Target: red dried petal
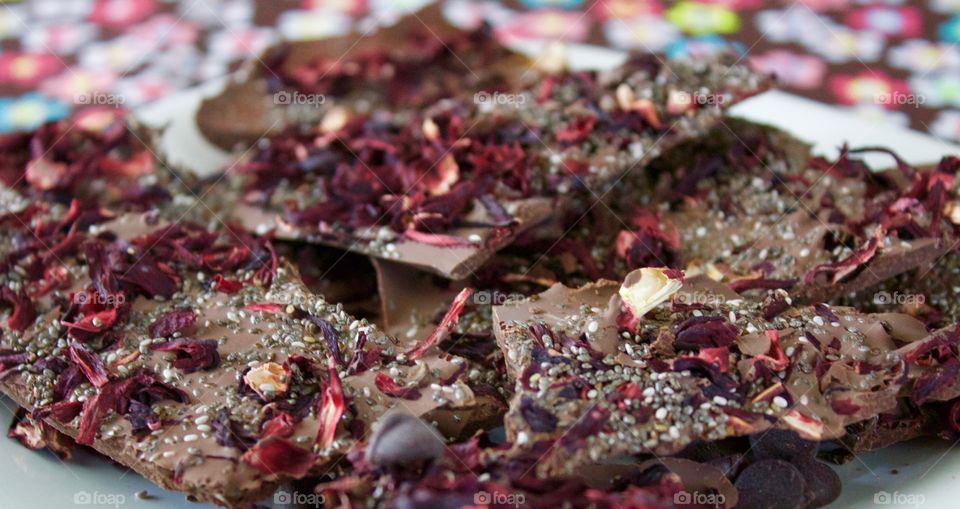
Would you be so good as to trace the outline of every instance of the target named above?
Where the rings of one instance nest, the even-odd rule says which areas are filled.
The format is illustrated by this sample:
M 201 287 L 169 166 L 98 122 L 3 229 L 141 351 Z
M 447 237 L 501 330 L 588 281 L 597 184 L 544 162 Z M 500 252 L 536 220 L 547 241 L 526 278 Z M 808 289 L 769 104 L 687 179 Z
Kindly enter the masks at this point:
M 476 247 L 476 244 L 464 238 L 441 234 L 426 233 L 411 229 L 404 231 L 404 236 L 416 242 L 433 246 L 446 248 L 465 247 Z
M 185 310 L 176 310 L 168 312 L 158 318 L 151 323 L 148 330 L 152 338 L 159 338 L 171 336 L 176 332 L 181 332 L 193 325 L 196 321 L 197 317 L 196 313 L 192 310 L 187 309 Z
M 243 454 L 242 460 L 267 475 L 284 475 L 296 478 L 303 478 L 317 462 L 318 457 L 308 450 L 300 447 L 282 438 L 275 436 L 271 436 L 258 442 Z
M 130 401 L 134 398 L 142 403 L 149 404 L 156 401 L 171 400 L 188 403 L 189 399 L 185 393 L 159 381 L 151 374 L 142 371 L 125 379 L 112 381 L 101 387 L 98 393 L 84 402 L 76 443 L 84 445 L 92 445 L 103 419 L 112 411 L 122 415 L 127 413 Z
M 437 326 L 428 337 L 421 341 L 420 343 L 407 353 L 408 360 L 412 361 L 418 359 L 431 348 L 438 344 L 450 335 L 456 325 L 469 297 L 474 291 L 470 288 L 464 288 L 454 299 L 448 311 Z
M 911 392 L 911 398 L 915 404 L 919 406 L 930 400 L 942 388 L 949 385 L 956 384 L 960 376 L 960 361 L 955 356 L 939 366 L 932 372 L 924 374 L 915 381 L 914 386 Z
M 294 432 L 295 424 L 292 417 L 287 412 L 282 412 L 277 415 L 263 424 L 260 433 L 261 440 L 270 436 L 276 436 L 284 438 L 291 436 Z
M 377 373 L 375 377 L 375 383 L 377 387 L 381 392 L 390 397 L 412 400 L 416 400 L 421 397 L 421 393 L 416 386 L 402 387 L 394 380 L 384 373 Z
M 0 301 L 4 301 L 10 304 L 13 308 L 6 323 L 6 327 L 16 331 L 22 331 L 32 324 L 36 316 L 36 312 L 33 303 L 24 291 L 15 292 L 5 285 L 0 292 Z
M 227 279 L 218 274 L 213 277 L 213 287 L 215 291 L 231 294 L 239 292 L 243 287 L 243 283 L 239 281 Z
M 63 460 L 71 459 L 74 442 L 69 438 L 39 418 L 31 417 L 24 408 L 19 408 L 8 430 L 8 437 L 16 439 L 24 446 L 33 450 L 48 449 Z
M 70 358 L 79 368 L 90 383 L 99 388 L 105 385 L 109 380 L 107 370 L 99 357 L 78 345 L 74 344 L 68 348 Z
M 769 368 L 775 371 L 780 371 L 784 369 L 789 365 L 789 361 L 784 352 L 781 345 L 778 332 L 775 330 L 766 330 L 765 333 L 770 340 L 770 347 L 767 354 L 758 355 L 756 358 L 760 360 Z
M 218 352 L 218 342 L 214 340 L 179 339 L 161 344 L 152 344 L 151 349 L 155 351 L 166 352 L 173 352 L 177 355 L 172 365 L 186 373 L 190 373 L 200 370 L 206 370 L 216 368 L 220 362 L 220 356 Z
M 65 424 L 69 423 L 79 415 L 83 407 L 83 403 L 78 401 L 71 401 L 63 400 L 37 409 L 37 418 L 45 418 L 50 415 L 58 422 Z
M 72 334 L 74 330 L 94 333 L 98 333 L 110 328 L 116 322 L 117 316 L 117 309 L 108 309 L 103 311 L 86 315 L 81 320 L 74 322 L 70 322 L 62 320 L 61 323 L 67 328 L 68 334 Z
M 328 383 L 323 392 L 318 413 L 320 424 L 316 440 L 322 449 L 329 448 L 335 436 L 337 428 L 346 406 L 342 386 L 334 359 L 331 356 L 328 360 L 328 370 L 329 376 Z
M 597 120 L 595 116 L 587 115 L 583 115 L 569 122 L 567 126 L 555 132 L 554 135 L 558 141 L 570 143 L 578 143 L 586 138 L 592 132 Z
M 274 303 L 252 303 L 244 306 L 244 310 L 253 312 L 260 311 L 270 313 L 284 313 L 284 307 L 282 304 Z
M 695 316 L 686 320 L 677 326 L 675 342 L 676 348 L 683 350 L 697 350 L 704 348 L 726 347 L 732 344 L 736 339 L 738 333 L 736 327 L 730 324 L 722 317 Z
M 874 257 L 886 232 L 882 226 L 878 226 L 873 237 L 864 245 L 857 249 L 844 259 L 836 262 L 823 264 L 817 266 L 811 269 L 804 277 L 804 284 L 813 284 L 820 274 L 825 274 L 831 283 L 837 283 L 855 272 Z

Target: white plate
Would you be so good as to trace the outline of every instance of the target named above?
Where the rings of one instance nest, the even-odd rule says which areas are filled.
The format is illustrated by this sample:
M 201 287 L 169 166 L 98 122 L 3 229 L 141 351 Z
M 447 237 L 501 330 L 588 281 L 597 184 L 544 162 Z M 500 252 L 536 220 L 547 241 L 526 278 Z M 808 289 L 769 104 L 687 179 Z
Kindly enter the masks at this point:
M 0 471 L 4 483 L 0 491 L 0 508 L 31 507 L 40 509 L 69 507 L 76 501 L 78 507 L 181 507 L 193 509 L 209 508 L 214 506 L 187 502 L 181 494 L 161 490 L 132 471 L 109 463 L 93 455 L 82 452 L 70 464 L 63 464 L 50 453 L 28 451 L 13 440 L 0 440 Z M 956 478 L 960 468 L 960 457 L 953 444 L 930 439 L 910 442 L 860 456 L 850 463 L 837 468 L 843 481 L 843 495 L 830 507 L 862 509 L 884 506 L 937 508 L 957 506 Z M 930 164 L 949 154 L 960 154 L 960 148 L 928 135 L 889 124 L 868 122 L 838 108 L 778 91 L 771 91 L 733 107 L 731 115 L 779 127 L 813 144 L 815 153 L 831 157 L 845 141 L 852 146 L 881 146 L 893 149 L 910 164 Z M 167 127 L 161 141 L 161 153 L 173 166 L 210 174 L 230 162 L 231 156 L 205 141 L 192 120 L 203 97 L 216 94 L 223 87 L 223 80 L 219 80 L 174 95 L 138 111 L 137 117 L 147 125 Z M 623 53 L 597 47 L 577 45 L 570 48 L 571 65 L 580 68 L 613 66 L 623 60 Z M 883 154 L 869 154 L 867 160 L 874 167 L 890 167 L 892 160 Z M 0 423 L 10 423 L 12 402 L 2 398 L 5 408 L 0 408 Z M 133 495 L 143 489 L 159 498 L 143 501 Z M 529 43 L 519 48 L 534 54 L 542 44 Z

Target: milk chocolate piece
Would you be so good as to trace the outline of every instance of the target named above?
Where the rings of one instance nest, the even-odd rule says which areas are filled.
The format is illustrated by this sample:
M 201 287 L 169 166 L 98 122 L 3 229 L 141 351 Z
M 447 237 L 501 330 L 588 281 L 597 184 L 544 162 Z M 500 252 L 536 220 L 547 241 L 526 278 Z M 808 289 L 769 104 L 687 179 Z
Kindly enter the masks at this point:
M 882 172 L 870 172 L 850 150 L 835 162 L 812 157 L 807 146 L 776 130 L 740 122 L 729 122 L 701 140 L 678 147 L 653 163 L 648 170 L 611 191 L 601 207 L 591 200 L 571 206 L 590 211 L 587 215 L 572 215 L 553 229 L 557 234 L 526 235 L 521 241 L 524 249 L 504 250 L 503 279 L 518 276 L 579 286 L 600 278 L 621 279 L 632 269 L 653 266 L 684 268 L 688 274 L 705 274 L 744 294 L 762 295 L 786 288 L 795 302 L 822 303 L 881 283 L 914 268 L 922 274 L 957 241 L 957 227 L 948 216 L 956 199 L 956 158 L 947 158 L 934 168 L 920 170 L 906 166 Z
M 717 121 L 723 111 L 715 106 L 671 108 L 677 91 L 695 90 L 725 97 L 724 106 L 758 92 L 767 85 L 764 80 L 722 60 L 693 65 L 672 64 L 669 68 L 651 57 L 636 56 L 617 69 L 605 72 L 556 74 L 544 77 L 545 84 L 509 91 L 513 101 L 477 101 L 472 97 L 443 100 L 417 111 L 383 109 L 368 114 L 344 109 L 333 111 L 318 124 L 267 138 L 227 175 L 240 203 L 228 216 L 253 232 L 275 231 L 276 237 L 320 242 L 411 265 L 457 280 L 471 275 L 494 252 L 509 244 L 515 237 L 563 209 L 570 195 L 581 193 L 584 186 L 594 192 L 626 172 L 643 165 L 667 147 L 701 134 Z
M 844 149 L 835 162 L 816 157 L 803 158 L 773 134 L 751 129 L 742 133 L 726 133 L 726 148 L 717 155 L 688 159 L 685 165 L 669 159 L 663 164 L 677 164 L 676 170 L 660 175 L 657 196 L 669 197 L 647 210 L 660 219 L 663 230 L 676 236 L 678 257 L 686 266 L 717 277 L 739 291 L 789 289 L 793 300 L 816 303 L 867 288 L 911 269 L 927 267 L 954 245 L 959 231 L 947 214 L 956 197 L 955 173 L 960 166 L 956 158 L 946 157 L 936 168 L 920 171 L 894 159 L 898 168 L 875 173 L 857 158 L 857 151 Z
M 382 413 L 396 405 L 433 421 L 448 416 L 454 433 L 467 424 L 477 398 L 461 377 L 463 360 L 428 349 L 412 362 L 404 354 L 418 346 L 390 338 L 366 321 L 356 319 L 307 290 L 292 268 L 278 259 L 268 241 L 226 231 L 212 232 L 195 225 L 158 220 L 149 214 L 122 218 L 97 226 L 95 234 L 84 228 L 72 228 L 78 250 L 61 251 L 58 263 L 70 277 L 52 285 L 31 282 L 29 269 L 39 254 L 7 249 L 9 269 L 2 274 L 4 296 L 15 296 L 3 306 L 2 388 L 14 401 L 61 432 L 127 466 L 165 488 L 182 491 L 195 498 L 231 507 L 244 507 L 266 496 L 281 482 L 320 472 L 328 461 L 345 453 Z
M 764 303 L 741 297 L 729 298 L 717 283 L 701 277 L 686 280 L 681 289 L 640 318 L 625 312 L 619 284 L 604 281 L 575 290 L 559 286 L 522 302 L 494 308 L 494 321 L 498 344 L 507 352 L 508 372 L 516 381 L 516 393 L 506 419 L 507 436 L 520 449 L 547 448 L 538 471 L 545 475 L 569 471 L 577 465 L 625 454 L 675 454 L 692 440 L 712 440 L 759 433 L 771 428 L 791 429 L 807 440 L 820 441 L 844 436 L 846 426 L 894 408 L 899 394 L 912 388 L 905 369 L 908 353 L 898 350 L 896 337 L 902 335 L 888 315 L 865 315 L 850 309 L 823 305 L 790 307 L 771 317 L 765 317 Z
M 367 112 L 383 109 L 416 109 L 448 97 L 471 96 L 482 89 L 492 91 L 514 88 L 521 82 L 534 83 L 536 73 L 525 71 L 534 65 L 529 59 L 499 44 L 486 28 L 467 31 L 450 26 L 435 4 L 400 19 L 396 24 L 374 30 L 355 31 L 342 36 L 317 40 L 285 42 L 266 51 L 252 67 L 235 75 L 221 93 L 202 102 L 196 116 L 198 128 L 209 141 L 226 150 L 245 149 L 263 136 L 276 133 L 291 124 L 317 122 L 333 108 Z

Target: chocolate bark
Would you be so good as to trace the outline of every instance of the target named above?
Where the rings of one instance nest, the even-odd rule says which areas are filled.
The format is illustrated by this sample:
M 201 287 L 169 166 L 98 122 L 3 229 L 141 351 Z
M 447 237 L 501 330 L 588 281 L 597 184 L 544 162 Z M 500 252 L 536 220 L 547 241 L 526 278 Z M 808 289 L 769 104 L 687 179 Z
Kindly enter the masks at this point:
M 202 101 L 196 117 L 199 129 L 208 140 L 226 150 L 247 148 L 262 136 L 280 131 L 289 124 L 319 121 L 329 110 L 340 107 L 352 111 L 370 112 L 382 109 L 415 109 L 449 97 L 470 96 L 481 90 L 500 90 L 514 88 L 521 82 L 534 82 L 535 73 L 527 73 L 534 63 L 499 44 L 486 28 L 464 31 L 451 26 L 443 17 L 438 6 L 432 5 L 400 19 L 396 24 L 374 30 L 355 31 L 343 36 L 314 41 L 286 42 L 266 51 L 251 68 L 233 77 L 220 94 Z M 306 103 L 304 94 L 310 94 L 311 100 Z
M 525 302 L 493 309 L 498 344 L 507 351 L 508 371 L 516 381 L 516 393 L 506 420 L 508 436 L 519 448 L 549 447 L 540 468 L 541 474 L 567 472 L 579 465 L 625 454 L 674 454 L 692 440 L 713 440 L 757 433 L 774 427 L 793 430 L 811 441 L 842 437 L 846 426 L 893 408 L 908 382 L 905 355 L 897 351 L 897 343 L 919 339 L 914 319 L 908 316 L 865 315 L 848 308 L 817 306 L 788 307 L 774 316 L 764 315 L 768 304 L 733 296 L 727 288 L 703 277 L 685 281 L 679 291 L 641 316 L 621 313 L 620 284 L 604 281 L 576 290 L 558 286 Z
M 537 87 L 509 91 L 510 101 L 477 101 L 471 97 L 441 101 L 415 112 L 384 110 L 370 115 L 342 110 L 330 111 L 318 125 L 273 136 L 235 167 L 234 183 L 241 193 L 240 203 L 230 216 L 254 233 L 275 230 L 277 237 L 320 242 L 408 264 L 458 280 L 470 275 L 493 253 L 511 242 L 517 234 L 531 228 L 564 207 L 568 197 L 583 189 L 600 190 L 603 184 L 641 166 L 668 147 L 704 132 L 722 114 L 719 105 L 702 106 L 688 100 L 692 90 L 725 98 L 724 106 L 763 90 L 765 80 L 721 61 L 667 66 L 652 58 L 636 56 L 614 71 L 549 75 Z
M 31 300 L 18 300 L 7 314 L 2 343 L 2 390 L 33 415 L 166 488 L 182 491 L 196 498 L 231 507 L 243 507 L 269 494 L 280 482 L 322 472 L 326 463 L 347 451 L 377 417 L 395 405 L 436 422 L 454 437 L 469 425 L 479 399 L 460 377 L 464 360 L 426 350 L 407 361 L 405 352 L 417 350 L 418 345 L 397 341 L 308 291 L 292 268 L 278 260 L 268 241 L 253 239 L 228 230 L 217 232 L 148 215 L 127 216 L 98 225 L 95 231 L 73 228 L 79 250 L 61 253 L 59 262 L 71 276 L 60 285 L 27 285 L 22 272 L 36 254 L 14 254 L 4 275 L 4 292 L 27 292 Z
M 602 277 L 620 279 L 630 270 L 651 265 L 686 269 L 688 274 L 705 274 L 739 292 L 755 296 L 787 288 L 795 301 L 821 303 L 862 290 L 914 269 L 923 272 L 957 243 L 958 229 L 950 216 L 957 198 L 957 158 L 946 158 L 936 167 L 920 170 L 901 164 L 894 170 L 874 172 L 857 160 L 855 151 L 845 151 L 836 162 L 811 156 L 807 147 L 786 135 L 759 125 L 727 122 L 702 141 L 681 146 L 654 163 L 649 170 L 608 193 L 601 205 L 592 200 L 576 205 L 588 213 L 570 215 L 551 230 L 528 236 L 518 243 L 528 250 L 504 250 L 503 278 L 561 282 L 578 286 Z

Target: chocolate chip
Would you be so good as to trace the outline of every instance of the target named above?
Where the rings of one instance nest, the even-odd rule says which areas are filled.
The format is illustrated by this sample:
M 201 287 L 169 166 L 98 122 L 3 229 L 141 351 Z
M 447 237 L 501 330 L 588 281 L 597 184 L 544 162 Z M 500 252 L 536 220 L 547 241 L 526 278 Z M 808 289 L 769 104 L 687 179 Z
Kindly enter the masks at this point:
M 373 463 L 382 466 L 398 466 L 412 463 L 437 459 L 442 455 L 445 446 L 442 439 L 432 426 L 407 412 L 394 409 L 383 415 L 374 425 L 374 429 L 367 450 L 368 459 Z
M 826 464 L 811 458 L 805 458 L 794 462 L 793 465 L 798 469 L 805 479 L 806 487 L 804 494 L 806 502 L 805 507 L 811 509 L 825 506 L 837 498 L 841 491 L 841 481 L 836 472 Z
M 780 459 L 792 462 L 801 458 L 811 458 L 816 454 L 818 443 L 802 439 L 796 432 L 790 430 L 772 429 L 766 432 L 750 436 L 751 450 L 752 456 L 758 459 Z
M 758 461 L 745 468 L 737 478 L 734 484 L 738 491 L 739 499 L 736 509 L 801 509 L 805 507 L 804 493 L 806 488 L 804 478 L 798 469 L 786 461 L 771 459 Z
M 712 459 L 706 462 L 708 464 L 720 470 L 727 478 L 732 479 L 736 477 L 741 470 L 747 465 L 742 454 L 732 454 L 725 456 Z

